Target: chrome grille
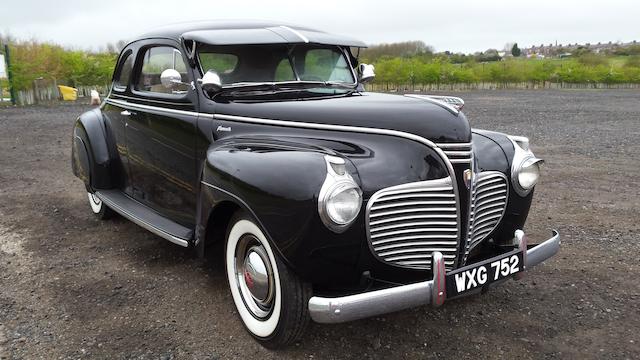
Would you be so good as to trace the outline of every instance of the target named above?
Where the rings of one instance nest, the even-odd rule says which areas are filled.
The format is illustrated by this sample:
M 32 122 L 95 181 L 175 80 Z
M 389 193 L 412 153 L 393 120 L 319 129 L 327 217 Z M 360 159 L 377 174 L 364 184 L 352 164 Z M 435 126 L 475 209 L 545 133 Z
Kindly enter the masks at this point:
M 453 164 L 471 164 L 472 152 L 471 143 L 438 143 L 437 146 L 442 149 L 445 154 L 449 160 Z
M 473 182 L 471 193 L 471 201 L 470 206 L 468 235 L 465 255 L 465 259 L 471 249 L 485 239 L 497 226 L 505 211 L 508 198 L 508 182 L 506 176 L 500 172 L 492 171 L 477 173 Z
M 432 252 L 439 251 L 444 255 L 446 268 L 451 269 L 455 266 L 458 248 L 459 221 L 458 216 L 459 211 L 451 178 L 447 178 L 404 184 L 380 190 L 373 195 L 367 204 L 366 223 L 369 242 L 374 254 L 383 261 L 399 266 L 424 269 L 430 269 Z

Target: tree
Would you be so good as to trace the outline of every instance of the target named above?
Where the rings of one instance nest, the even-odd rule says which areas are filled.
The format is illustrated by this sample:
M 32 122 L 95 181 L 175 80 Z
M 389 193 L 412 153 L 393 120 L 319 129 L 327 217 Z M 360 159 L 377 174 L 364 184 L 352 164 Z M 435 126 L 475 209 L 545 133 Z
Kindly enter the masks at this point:
M 511 54 L 515 57 L 519 57 L 521 54 L 521 50 L 518 46 L 517 43 L 514 43 L 511 49 Z
M 374 45 L 361 51 L 361 58 L 367 61 L 372 62 L 384 57 L 404 57 L 425 56 L 429 57 L 433 54 L 434 50 L 431 46 L 426 45 L 423 41 L 408 41 L 404 42 L 399 42 L 395 43 Z

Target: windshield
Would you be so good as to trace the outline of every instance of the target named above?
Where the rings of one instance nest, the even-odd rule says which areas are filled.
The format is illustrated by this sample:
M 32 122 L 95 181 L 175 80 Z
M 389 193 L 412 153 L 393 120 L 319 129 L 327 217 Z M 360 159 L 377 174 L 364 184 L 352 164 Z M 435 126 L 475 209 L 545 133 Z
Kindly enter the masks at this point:
M 312 82 L 335 83 L 355 85 L 355 81 L 352 70 L 343 51 L 337 46 L 332 47 L 308 45 L 287 46 L 283 45 L 256 45 L 210 46 L 203 45 L 199 50 L 198 57 L 203 73 L 209 70 L 214 70 L 220 76 L 223 86 L 240 85 L 249 85 L 259 83 Z

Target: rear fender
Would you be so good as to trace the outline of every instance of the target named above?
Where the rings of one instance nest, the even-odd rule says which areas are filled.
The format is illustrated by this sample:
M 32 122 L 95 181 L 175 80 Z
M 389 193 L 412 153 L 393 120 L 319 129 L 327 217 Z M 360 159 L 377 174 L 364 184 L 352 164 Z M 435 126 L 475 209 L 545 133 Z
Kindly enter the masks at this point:
M 114 187 L 112 177 L 110 172 L 111 158 L 108 146 L 105 125 L 100 109 L 96 109 L 83 114 L 76 120 L 73 133 L 72 160 L 72 170 L 74 174 L 84 182 L 88 190 L 105 189 L 109 189 Z

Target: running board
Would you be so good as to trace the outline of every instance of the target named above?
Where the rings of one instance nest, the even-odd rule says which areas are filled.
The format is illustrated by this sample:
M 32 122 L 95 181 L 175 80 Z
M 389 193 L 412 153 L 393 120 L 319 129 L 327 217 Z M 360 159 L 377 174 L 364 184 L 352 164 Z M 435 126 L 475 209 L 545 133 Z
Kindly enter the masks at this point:
M 102 190 L 95 193 L 108 207 L 140 226 L 157 235 L 176 244 L 187 248 L 191 239 L 193 239 L 193 230 L 174 222 L 159 214 L 150 208 L 133 199 L 119 190 Z

